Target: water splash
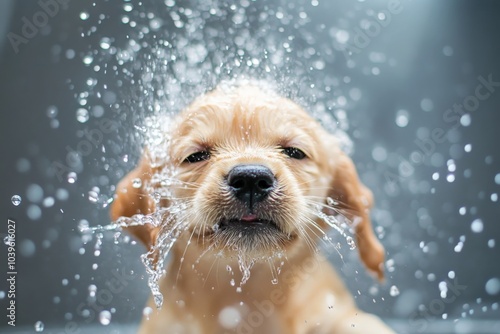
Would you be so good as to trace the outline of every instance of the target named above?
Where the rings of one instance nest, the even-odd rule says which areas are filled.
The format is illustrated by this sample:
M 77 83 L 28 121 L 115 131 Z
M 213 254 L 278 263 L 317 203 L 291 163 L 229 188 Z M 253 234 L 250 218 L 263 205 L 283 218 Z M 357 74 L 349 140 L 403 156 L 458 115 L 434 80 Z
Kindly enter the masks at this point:
M 350 250 L 356 249 L 356 244 L 352 236 L 349 235 L 347 231 L 355 228 L 360 221 L 360 217 L 354 217 L 351 221 L 344 215 L 340 213 L 331 214 L 327 214 L 323 211 L 324 207 L 321 205 L 317 205 L 314 207 L 313 214 L 322 220 L 335 230 L 339 234 L 343 237 L 348 245 Z M 326 201 L 329 209 L 333 209 L 338 203 L 331 198 L 327 196 Z M 332 239 L 323 231 L 323 239 L 332 245 Z M 339 246 L 333 246 L 338 250 Z

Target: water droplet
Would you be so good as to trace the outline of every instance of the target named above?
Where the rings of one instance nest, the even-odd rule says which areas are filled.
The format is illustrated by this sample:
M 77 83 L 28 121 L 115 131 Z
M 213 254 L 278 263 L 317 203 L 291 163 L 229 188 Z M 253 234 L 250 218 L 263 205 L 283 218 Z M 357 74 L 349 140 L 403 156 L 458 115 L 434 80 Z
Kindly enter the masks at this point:
M 110 324 L 111 320 L 111 312 L 107 311 L 108 310 L 104 310 L 100 312 L 99 316 L 99 320 L 102 325 L 106 326 Z
M 230 285 L 233 286 L 235 286 L 235 280 L 233 279 L 230 280 Z
M 481 219 L 475 219 L 471 224 L 471 228 L 472 232 L 477 233 L 481 233 L 483 231 L 484 225 Z
M 84 21 L 88 19 L 89 17 L 89 13 L 87 12 L 81 12 L 80 15 L 80 19 Z
M 107 37 L 102 37 L 100 41 L 100 47 L 104 50 L 108 50 L 110 48 L 111 44 L 111 39 Z
M 395 120 L 396 124 L 400 127 L 405 127 L 408 125 L 409 121 L 409 115 L 408 111 L 404 110 L 398 110 L 396 114 L 396 118 Z
M 18 206 L 21 204 L 22 200 L 21 196 L 17 195 L 14 195 L 11 197 L 11 201 L 13 205 Z
M 274 285 L 278 284 L 278 279 L 277 278 L 273 278 L 271 281 L 272 284 Z
M 83 59 L 83 63 L 86 65 L 90 65 L 93 61 L 93 56 L 91 55 L 86 55 Z
M 145 307 L 143 310 L 143 315 L 147 318 L 145 319 L 149 319 L 149 316 L 153 313 L 153 309 L 150 307 Z
M 356 244 L 354 240 L 351 236 L 347 236 L 346 239 L 348 246 L 349 244 L 350 250 L 352 250 L 356 249 Z
M 129 12 L 131 12 L 133 9 L 133 5 L 128 3 L 126 4 L 124 4 L 123 9 L 124 7 L 124 11 Z
M 142 185 L 142 180 L 139 178 L 134 178 L 132 181 L 132 187 L 135 188 L 140 188 Z
M 398 290 L 397 286 L 393 285 L 390 288 L 390 295 L 393 297 L 395 297 L 399 295 L 400 293 L 399 288 Z
M 55 118 L 57 116 L 58 112 L 58 108 L 55 106 L 49 106 L 47 109 L 46 113 L 49 118 Z
M 34 328 L 36 332 L 42 332 L 44 329 L 44 323 L 42 321 L 38 321 L 34 324 Z
M 83 123 L 87 122 L 89 119 L 89 114 L 88 110 L 87 110 L 83 108 L 78 108 L 76 112 L 76 117 L 78 122 Z
M 74 184 L 77 180 L 77 174 L 74 172 L 69 172 L 67 176 L 67 182 L 71 184 Z
M 496 295 L 500 293 L 500 279 L 495 277 L 494 278 L 490 278 L 486 283 L 485 288 L 486 292 L 490 295 Z
M 434 104 L 433 106 L 433 101 L 427 98 L 425 98 L 421 100 L 421 104 L 420 105 L 423 111 L 429 112 L 433 110 Z
M 460 120 L 460 124 L 465 127 L 469 126 L 471 123 L 471 116 L 469 114 L 465 114 L 461 116 Z

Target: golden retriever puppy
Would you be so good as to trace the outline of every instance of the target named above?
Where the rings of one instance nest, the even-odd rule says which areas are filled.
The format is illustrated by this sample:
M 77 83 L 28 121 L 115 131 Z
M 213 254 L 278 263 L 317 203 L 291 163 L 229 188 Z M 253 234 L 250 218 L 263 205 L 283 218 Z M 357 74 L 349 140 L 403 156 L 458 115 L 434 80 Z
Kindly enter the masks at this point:
M 157 204 L 145 187 L 164 168 L 175 169 L 178 182 L 171 185 L 171 198 L 159 204 L 167 207 L 172 200 L 185 202 L 182 217 L 187 227 L 178 237 L 173 247 L 169 266 L 159 286 L 165 300 L 162 308 L 157 310 L 152 299 L 149 304 L 153 311 L 145 317 L 140 328 L 140 333 L 218 333 L 262 333 L 266 334 L 331 333 L 383 333 L 394 333 L 375 316 L 364 313 L 357 308 L 353 299 L 329 263 L 316 249 L 316 245 L 330 226 L 336 226 L 334 213 L 342 213 L 343 219 L 351 223 L 360 257 L 368 269 L 382 280 L 384 251 L 372 230 L 369 214 L 373 195 L 359 180 L 353 162 L 341 151 L 335 138 L 325 130 L 296 103 L 250 84 L 217 89 L 198 98 L 178 116 L 169 131 L 170 143 L 164 164 L 152 163 L 147 150 L 137 168 L 119 183 L 111 213 L 113 219 L 139 213 L 148 214 L 157 209 Z M 150 249 L 156 244 L 160 226 L 147 224 L 127 228 Z M 141 179 L 142 188 L 137 188 L 137 178 Z

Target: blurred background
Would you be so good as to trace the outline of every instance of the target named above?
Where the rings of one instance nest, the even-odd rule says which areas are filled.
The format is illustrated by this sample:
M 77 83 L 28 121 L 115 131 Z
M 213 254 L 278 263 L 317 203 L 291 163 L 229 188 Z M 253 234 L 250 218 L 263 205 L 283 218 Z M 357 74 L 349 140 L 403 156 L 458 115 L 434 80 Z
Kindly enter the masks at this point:
M 0 0 L 0 137 L 2 186 L 0 190 L 1 236 L 7 242 L 8 219 L 16 221 L 16 328 L 10 327 L 2 314 L 0 332 L 93 333 L 135 332 L 149 294 L 145 271 L 139 257 L 145 250 L 125 235 L 105 234 L 102 246 L 78 233 L 78 226 L 109 225 L 108 212 L 116 182 L 135 165 L 142 145 L 142 129 L 152 126 L 147 117 L 180 111 L 193 97 L 224 80 L 241 77 L 264 79 L 275 85 L 280 92 L 302 104 L 329 129 L 344 139 L 345 149 L 350 151 L 364 182 L 375 193 L 374 225 L 387 251 L 386 282 L 381 286 L 365 273 L 355 253 L 343 247 L 344 263 L 332 252 L 331 259 L 364 310 L 379 314 L 401 333 L 500 333 L 500 217 L 500 153 L 499 149 L 500 99 L 500 5 L 495 1 L 385 1 L 311 0 L 283 1 L 80 1 L 58 0 L 22 1 Z M 0 308 L 3 314 L 8 306 L 7 246 L 2 244 L 0 255 Z M 119 280 L 118 288 L 109 285 Z

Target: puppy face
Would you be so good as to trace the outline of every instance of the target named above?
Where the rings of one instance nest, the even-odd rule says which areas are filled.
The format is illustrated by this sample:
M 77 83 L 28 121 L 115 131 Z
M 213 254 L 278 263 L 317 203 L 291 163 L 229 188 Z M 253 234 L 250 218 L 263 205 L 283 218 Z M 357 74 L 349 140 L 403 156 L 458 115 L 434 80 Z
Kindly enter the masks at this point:
M 176 196 L 191 201 L 187 208 L 187 217 L 194 239 L 214 244 L 216 249 L 233 251 L 237 249 L 247 254 L 262 255 L 274 250 L 278 251 L 319 232 L 310 203 L 326 196 L 331 177 L 328 171 L 328 158 L 325 154 L 321 136 L 327 134 L 300 107 L 289 100 L 281 98 L 273 94 L 267 94 L 254 87 L 245 87 L 224 92 L 216 91 L 199 99 L 182 113 L 172 133 L 171 156 L 174 164 L 178 166 L 178 180 L 193 187 L 176 190 Z
M 170 131 L 169 168 L 174 167 L 179 184 L 171 189 L 174 198 L 184 202 L 185 211 L 183 215 L 191 237 L 199 246 L 228 254 L 238 250 L 248 256 L 261 256 L 289 250 L 300 244 L 311 243 L 314 236 L 322 235 L 328 225 L 317 217 L 318 205 L 325 207 L 324 201 L 328 195 L 339 203 L 327 209 L 343 213 L 348 219 L 357 221 L 355 228 L 361 258 L 369 268 L 382 276 L 383 249 L 372 232 L 368 211 L 372 201 L 370 192 L 359 181 L 352 161 L 340 150 L 334 138 L 329 134 L 298 105 L 289 100 L 252 86 L 242 86 L 225 90 L 218 89 L 197 99 L 178 116 Z M 149 179 L 155 172 L 147 158 L 119 184 L 112 212 L 112 218 L 139 212 L 148 213 L 155 209 L 147 195 L 129 187 L 134 178 Z M 148 245 L 154 244 L 158 230 L 151 227 L 134 227 L 132 232 Z

